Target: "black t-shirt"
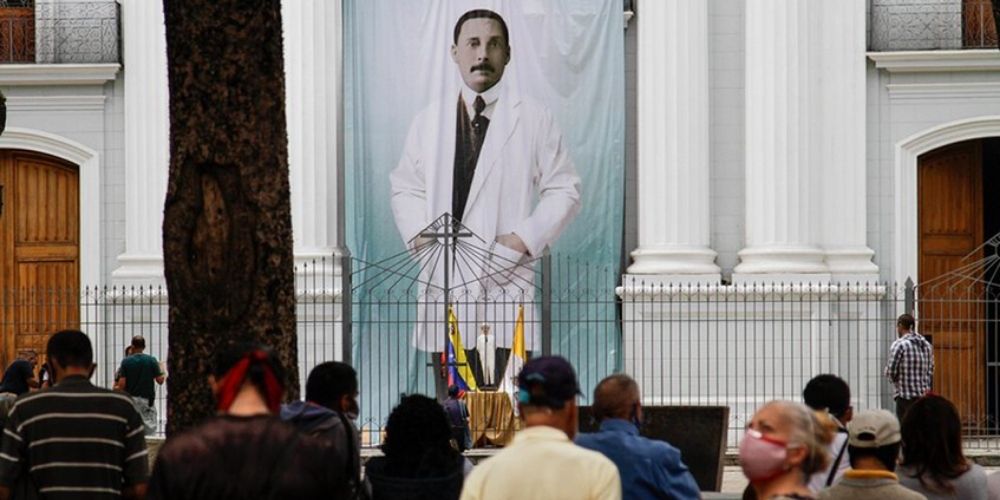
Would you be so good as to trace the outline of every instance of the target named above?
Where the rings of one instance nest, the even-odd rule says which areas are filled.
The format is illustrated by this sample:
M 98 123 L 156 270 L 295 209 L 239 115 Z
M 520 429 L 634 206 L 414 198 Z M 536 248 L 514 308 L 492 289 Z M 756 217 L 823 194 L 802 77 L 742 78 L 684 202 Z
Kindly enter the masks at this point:
M 30 362 L 23 360 L 16 360 L 6 370 L 0 383 L 0 393 L 4 392 L 8 392 L 20 395 L 29 391 L 28 380 L 33 377 L 33 368 Z
M 235 499 L 347 498 L 345 472 L 331 466 L 334 450 L 317 440 L 307 438 L 293 427 L 270 415 L 246 417 L 225 415 L 210 419 L 206 423 L 167 440 L 158 454 L 146 499 Z

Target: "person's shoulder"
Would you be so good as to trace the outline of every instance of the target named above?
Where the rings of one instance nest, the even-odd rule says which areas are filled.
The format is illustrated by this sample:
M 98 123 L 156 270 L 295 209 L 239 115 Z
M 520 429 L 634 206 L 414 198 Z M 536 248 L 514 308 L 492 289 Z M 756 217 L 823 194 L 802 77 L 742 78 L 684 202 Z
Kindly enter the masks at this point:
M 985 469 L 980 465 L 972 462 L 968 470 L 956 479 L 956 482 L 963 483 L 973 490 L 985 490 L 987 487 L 987 474 Z
M 130 397 L 120 392 L 94 385 L 89 383 L 71 387 L 58 385 L 46 388 L 33 392 L 26 393 L 18 397 L 14 407 L 22 407 L 44 402 L 61 401 L 71 402 L 80 398 L 102 398 L 112 402 L 127 403 L 131 409 L 133 404 Z
M 580 446 L 572 445 L 572 447 L 567 449 L 567 453 L 572 453 L 575 459 L 583 465 L 594 467 L 598 469 L 609 467 L 614 470 L 618 469 L 610 459 L 600 452 L 585 448 Z
M 927 497 L 919 492 L 909 488 L 899 483 L 894 483 L 885 486 L 880 493 L 880 496 L 888 500 L 892 499 L 909 500 L 926 500 Z
M 299 433 L 294 427 L 273 416 L 245 417 L 235 417 L 223 415 L 210 417 L 197 426 L 182 431 L 165 442 L 160 453 L 168 452 L 180 456 L 194 452 L 206 452 L 223 447 L 235 447 L 260 448 L 246 451 L 257 453 L 267 453 L 270 447 L 284 446 L 289 442 L 289 438 Z
M 594 432 L 592 433 L 581 433 L 576 436 L 574 440 L 574 443 L 589 449 L 596 447 L 608 439 L 607 433 Z
M 640 436 L 636 438 L 641 441 L 646 452 L 653 457 L 659 458 L 672 463 L 680 462 L 681 457 L 681 453 L 678 448 L 664 441 Z

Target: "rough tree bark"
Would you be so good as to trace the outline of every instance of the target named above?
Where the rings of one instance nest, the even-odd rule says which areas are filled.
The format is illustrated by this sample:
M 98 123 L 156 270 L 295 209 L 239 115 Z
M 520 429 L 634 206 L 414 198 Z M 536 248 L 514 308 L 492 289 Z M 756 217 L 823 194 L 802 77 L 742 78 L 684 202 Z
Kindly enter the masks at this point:
M 167 425 L 168 435 L 191 426 L 215 411 L 206 378 L 214 355 L 224 343 L 233 340 L 255 340 L 275 348 L 285 366 L 288 397 L 298 397 L 294 278 L 285 114 L 280 0 L 164 0 L 170 97 L 170 168 L 163 227 L 163 250 L 169 302 L 169 363 Z

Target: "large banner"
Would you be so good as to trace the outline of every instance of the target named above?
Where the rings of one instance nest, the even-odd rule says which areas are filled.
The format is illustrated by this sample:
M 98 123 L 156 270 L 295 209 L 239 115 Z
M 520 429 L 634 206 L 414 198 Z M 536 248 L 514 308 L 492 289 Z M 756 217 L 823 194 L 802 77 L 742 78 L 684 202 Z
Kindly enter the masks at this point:
M 518 311 L 523 310 L 527 350 L 538 352 L 540 345 L 537 259 L 548 249 L 552 255 L 617 270 L 621 252 L 624 155 L 624 27 L 620 0 L 523 0 L 463 1 L 370 0 L 345 3 L 345 142 L 348 245 L 364 271 L 355 276 L 354 353 L 363 377 L 391 365 L 406 372 L 366 388 L 394 396 L 402 392 L 432 392 L 438 378 L 436 353 L 449 350 L 449 307 L 465 348 L 472 349 L 484 330 L 492 330 L 497 348 L 511 348 Z M 568 336 L 607 335 L 608 317 L 594 319 L 603 329 L 599 334 L 582 327 L 566 330 Z M 554 276 L 553 282 L 573 288 L 577 275 Z M 568 339 L 553 339 L 556 352 Z M 556 274 L 577 272 L 554 265 Z

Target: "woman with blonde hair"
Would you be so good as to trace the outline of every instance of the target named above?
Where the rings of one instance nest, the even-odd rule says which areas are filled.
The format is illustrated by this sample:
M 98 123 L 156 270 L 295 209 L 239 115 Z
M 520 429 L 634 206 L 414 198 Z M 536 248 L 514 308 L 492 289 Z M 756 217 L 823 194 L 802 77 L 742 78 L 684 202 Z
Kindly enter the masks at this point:
M 826 467 L 828 460 L 827 445 L 833 436 L 829 426 L 807 406 L 797 402 L 777 400 L 766 403 L 760 407 L 751 419 L 739 448 L 741 466 L 750 483 L 748 490 L 752 489 L 754 498 L 761 500 L 784 499 L 810 499 L 814 497 L 808 486 L 810 476 Z

